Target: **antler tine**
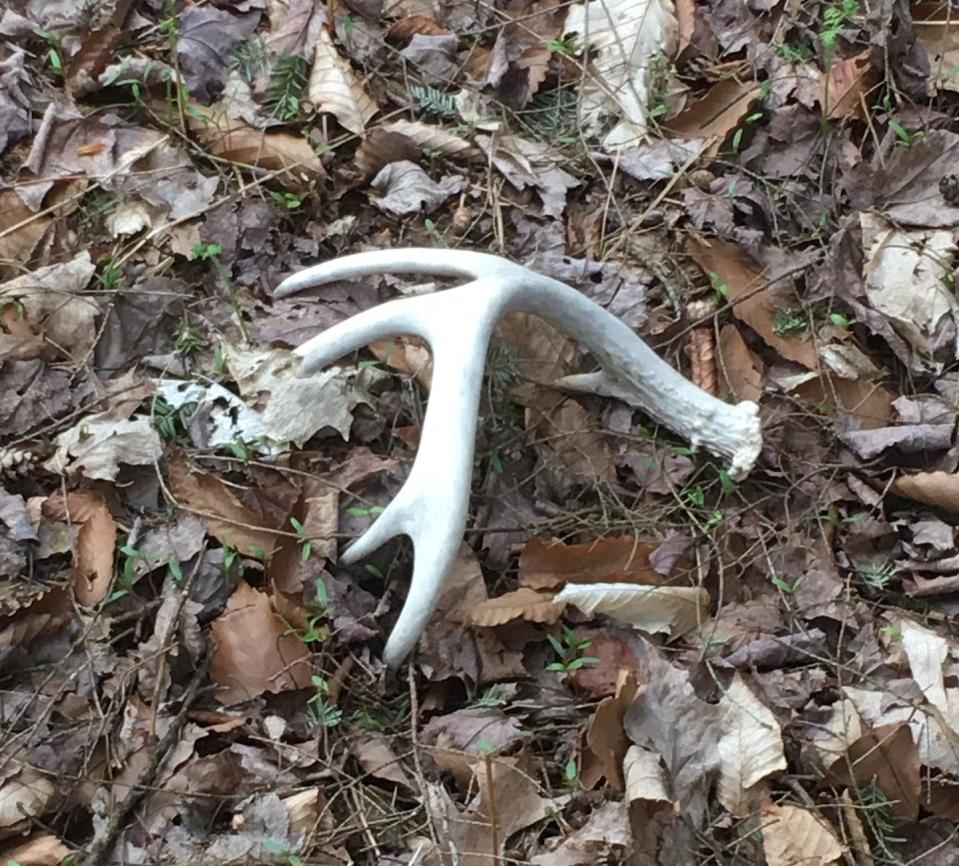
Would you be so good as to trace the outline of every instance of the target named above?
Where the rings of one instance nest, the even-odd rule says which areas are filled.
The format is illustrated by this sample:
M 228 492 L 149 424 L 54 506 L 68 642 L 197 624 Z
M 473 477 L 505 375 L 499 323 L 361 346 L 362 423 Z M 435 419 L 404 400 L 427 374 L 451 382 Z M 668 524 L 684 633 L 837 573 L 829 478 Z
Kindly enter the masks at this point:
M 394 250 L 378 250 L 349 255 L 313 266 L 284 279 L 274 291 L 274 297 L 283 298 L 309 288 L 335 281 L 392 272 L 398 273 L 434 275 L 475 279 L 485 275 L 518 267 L 493 255 L 467 251 L 417 248 Z
M 475 434 L 487 344 L 496 322 L 505 312 L 524 311 L 543 317 L 588 347 L 600 362 L 601 372 L 568 378 L 556 384 L 614 396 L 642 409 L 685 438 L 729 459 L 733 478 L 747 474 L 758 456 L 762 441 L 757 405 L 748 401 L 732 406 L 702 391 L 663 361 L 621 321 L 570 287 L 495 256 L 464 251 L 411 249 L 361 253 L 323 264 L 284 280 L 277 291 L 278 297 L 330 281 L 389 271 L 475 277 L 474 282 L 439 293 L 390 302 L 335 326 L 296 350 L 304 357 L 303 369 L 307 374 L 370 341 L 401 333 L 414 334 L 428 340 L 434 357 L 433 381 L 417 454 L 405 485 L 375 523 L 343 553 L 345 563 L 360 559 L 397 534 L 406 534 L 413 540 L 415 561 L 408 597 L 383 654 L 391 668 L 399 665 L 416 643 L 433 610 L 458 549 L 467 520 Z

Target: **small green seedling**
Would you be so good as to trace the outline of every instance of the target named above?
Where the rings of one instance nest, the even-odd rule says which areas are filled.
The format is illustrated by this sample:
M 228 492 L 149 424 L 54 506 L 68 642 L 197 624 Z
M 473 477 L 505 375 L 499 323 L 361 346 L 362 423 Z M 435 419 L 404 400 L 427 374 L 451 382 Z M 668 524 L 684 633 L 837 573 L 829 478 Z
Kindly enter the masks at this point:
M 589 665 L 599 664 L 600 658 L 584 655 L 585 650 L 589 648 L 592 642 L 590 638 L 578 638 L 571 628 L 564 626 L 562 640 L 553 635 L 548 635 L 548 640 L 560 660 L 547 665 L 547 670 L 568 673 Z
M 311 725 L 315 727 L 334 728 L 341 723 L 343 715 L 342 711 L 329 701 L 329 685 L 326 679 L 317 675 L 312 675 L 311 680 L 314 690 L 314 695 L 307 700 L 307 718 Z

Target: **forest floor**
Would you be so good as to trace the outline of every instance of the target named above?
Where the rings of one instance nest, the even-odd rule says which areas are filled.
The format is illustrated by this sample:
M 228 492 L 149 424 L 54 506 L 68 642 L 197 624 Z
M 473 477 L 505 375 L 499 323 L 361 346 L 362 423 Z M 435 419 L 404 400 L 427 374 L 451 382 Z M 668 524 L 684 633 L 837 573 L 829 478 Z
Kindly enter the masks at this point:
M 959 302 L 956 295 L 959 207 L 959 17 L 946 5 L 888 0 L 591 0 L 588 6 L 557 0 L 145 0 L 9 0 L 0 20 L 0 863 L 27 866 L 126 864 L 369 864 L 373 866 L 684 866 L 688 864 L 802 866 L 959 863 L 959 443 Z M 492 252 L 571 285 L 634 329 L 668 363 L 721 400 L 758 402 L 765 444 L 745 479 L 621 401 L 556 388 L 559 377 L 597 369 L 586 350 L 530 314 L 505 317 L 488 350 L 465 542 L 417 650 L 399 673 L 387 671 L 381 653 L 406 595 L 413 553 L 402 538 L 348 568 L 337 557 L 395 498 L 415 457 L 432 375 L 429 350 L 402 335 L 370 346 L 311 378 L 299 378 L 293 348 L 331 325 L 392 298 L 444 288 L 433 280 L 388 275 L 332 284 L 280 301 L 272 291 L 291 272 L 350 252 L 412 246 Z

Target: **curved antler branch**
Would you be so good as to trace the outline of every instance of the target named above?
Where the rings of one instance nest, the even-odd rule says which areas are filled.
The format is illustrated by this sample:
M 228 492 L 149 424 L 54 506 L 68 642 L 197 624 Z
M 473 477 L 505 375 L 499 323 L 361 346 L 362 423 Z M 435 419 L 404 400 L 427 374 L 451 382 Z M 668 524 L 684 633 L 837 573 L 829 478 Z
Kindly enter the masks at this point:
M 740 478 L 752 468 L 762 444 L 757 405 L 748 401 L 732 406 L 702 391 L 663 361 L 621 321 L 567 285 L 495 256 L 471 252 L 414 248 L 354 254 L 313 267 L 282 281 L 275 294 L 280 297 L 329 282 L 387 272 L 469 277 L 474 282 L 430 295 L 392 301 L 358 315 L 313 338 L 295 351 L 304 358 L 301 374 L 307 375 L 366 343 L 398 334 L 415 334 L 430 343 L 434 358 L 433 381 L 417 454 L 407 482 L 375 523 L 343 553 L 345 563 L 357 561 L 399 533 L 413 539 L 415 563 L 407 600 L 383 654 L 389 666 L 397 667 L 415 645 L 435 606 L 444 579 L 455 558 L 466 525 L 477 418 L 487 346 L 496 321 L 507 312 L 521 311 L 539 315 L 587 346 L 603 366 L 602 372 L 564 379 L 555 384 L 610 395 L 636 406 L 690 441 L 730 460 L 730 476 Z

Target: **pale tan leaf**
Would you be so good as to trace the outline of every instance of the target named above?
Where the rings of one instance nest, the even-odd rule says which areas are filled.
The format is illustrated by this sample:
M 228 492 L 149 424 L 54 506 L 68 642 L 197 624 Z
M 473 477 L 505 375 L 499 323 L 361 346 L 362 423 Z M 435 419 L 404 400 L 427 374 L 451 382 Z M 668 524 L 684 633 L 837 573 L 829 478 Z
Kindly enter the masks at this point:
M 402 119 L 379 125 L 377 130 L 402 136 L 420 148 L 438 152 L 442 156 L 448 157 L 465 156 L 476 152 L 472 144 L 465 139 L 436 125 Z
M 290 833 L 305 835 L 314 831 L 319 824 L 325 829 L 332 829 L 332 816 L 325 812 L 329 802 L 319 787 L 312 787 L 283 798 L 282 802 L 288 813 Z
M 652 803 L 673 804 L 666 788 L 665 774 L 658 754 L 651 750 L 633 744 L 628 750 L 623 761 L 623 770 L 626 788 L 626 801 L 631 804 L 640 801 Z
M 362 135 L 368 122 L 378 111 L 377 106 L 364 90 L 348 62 L 339 55 L 328 32 L 323 29 L 316 43 L 313 66 L 307 87 L 308 98 L 317 110 L 333 114 L 341 126 L 357 135 Z
M 483 627 L 498 626 L 515 619 L 524 619 L 530 622 L 545 623 L 556 623 L 566 606 L 556 603 L 552 594 L 544 594 L 529 588 L 524 587 L 519 589 L 474 605 L 462 612 L 472 625 Z
M 231 596 L 223 613 L 212 623 L 211 630 L 214 647 L 210 675 L 219 687 L 217 697 L 222 704 L 231 705 L 248 701 L 267 691 L 273 693 L 309 687 L 311 680 L 308 648 L 290 630 L 286 623 L 276 614 L 268 597 L 242 580 Z
M 116 479 L 122 465 L 151 465 L 163 455 L 163 445 L 157 432 L 145 414 L 131 419 L 118 418 L 110 411 L 85 417 L 73 427 L 58 435 L 55 440 L 58 449 L 46 465 L 50 471 L 66 475 L 78 472 L 88 478 L 112 481 Z
M 44 814 L 53 804 L 56 798 L 56 788 L 52 781 L 44 775 L 33 769 L 27 767 L 6 778 L 0 788 L 0 834 L 8 835 L 9 831 L 32 818 L 37 818 Z
M 901 633 L 901 643 L 909 664 L 911 674 L 927 702 L 944 711 L 948 710 L 944 677 L 943 666 L 949 654 L 949 642 L 942 636 L 907 619 L 901 619 L 899 626 Z
M 215 157 L 237 165 L 254 167 L 281 172 L 278 179 L 288 184 L 298 185 L 326 175 L 321 160 L 305 137 L 285 132 L 263 132 L 241 121 L 210 109 L 198 109 L 198 116 L 188 115 L 188 126 Z
M 683 635 L 698 627 L 708 614 L 709 594 L 703 587 L 658 586 L 621 583 L 570 584 L 555 596 L 556 601 L 572 604 L 587 614 L 605 614 L 641 630 L 652 633 L 663 633 L 673 636 Z
M 570 6 L 563 32 L 580 34 L 590 51 L 589 72 L 579 90 L 583 121 L 590 130 L 597 131 L 606 116 L 617 120 L 615 127 L 604 137 L 604 144 L 613 147 L 633 143 L 647 133 L 649 102 L 655 70 L 664 57 L 670 59 L 678 47 L 679 27 L 675 14 L 673 0 L 594 0 L 585 4 Z
M 948 284 L 958 247 L 949 229 L 900 229 L 873 213 L 861 213 L 862 243 L 866 256 L 864 266 L 865 290 L 871 306 L 889 320 L 920 354 L 927 357 L 937 349 L 944 320 L 956 320 L 959 316 L 959 304 Z
M 721 728 L 722 733 L 718 745 L 720 764 L 718 784 L 718 799 L 732 814 L 742 817 L 749 814 L 754 804 L 749 790 L 764 778 L 786 767 L 781 728 L 770 709 L 756 697 L 738 672 L 722 697 L 719 705 L 722 711 Z
M 2 856 L 7 864 L 14 863 L 18 866 L 58 866 L 72 851 L 54 835 L 41 834 L 32 837 L 13 848 L 6 850 Z
M 959 514 L 959 473 L 937 472 L 921 472 L 910 475 L 899 476 L 890 486 L 890 491 L 897 495 L 940 508 L 955 514 Z
M 831 866 L 843 856 L 843 847 L 828 824 L 822 819 L 803 808 L 787 804 L 779 805 L 771 804 L 763 810 L 761 828 L 766 858 L 768 866 Z

